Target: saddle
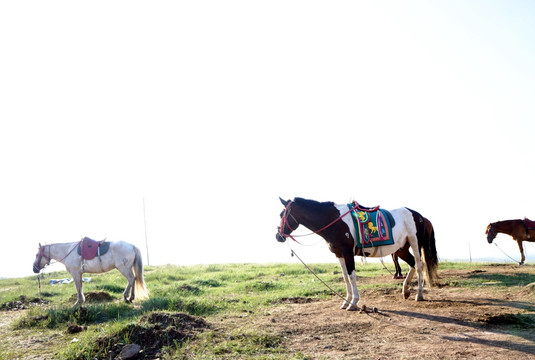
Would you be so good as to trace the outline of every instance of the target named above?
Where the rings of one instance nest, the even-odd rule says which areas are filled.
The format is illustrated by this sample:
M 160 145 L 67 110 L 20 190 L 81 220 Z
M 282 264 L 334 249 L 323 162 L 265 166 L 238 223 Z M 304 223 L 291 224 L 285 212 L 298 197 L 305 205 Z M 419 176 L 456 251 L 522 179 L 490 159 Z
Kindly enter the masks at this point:
M 352 207 L 356 206 L 356 210 L 370 213 L 375 212 L 379 210 L 384 214 L 386 215 L 390 223 L 390 225 L 392 228 L 396 225 L 394 218 L 391 213 L 387 210 L 382 209 L 381 210 L 379 205 L 374 207 L 369 207 L 363 206 L 358 203 L 355 201 L 351 202 L 353 203 L 348 204 L 348 206 Z M 533 222 L 534 224 L 535 226 L 535 222 Z
M 394 219 L 390 212 L 382 209 L 378 206 L 371 208 L 362 206 L 355 202 L 347 206 L 354 209 L 351 213 L 356 232 L 356 248 L 361 249 L 371 247 L 394 244 L 394 240 L 392 234 L 392 229 L 395 225 Z
M 523 218 L 525 219 L 523 221 L 526 228 L 527 229 L 535 229 L 535 221 L 533 221 L 527 218 Z
M 91 260 L 97 256 L 101 256 L 105 254 L 109 250 L 110 242 L 104 241 L 106 240 L 98 241 L 94 240 L 87 237 L 84 237 L 80 242 L 79 246 L 77 248 L 77 252 L 83 259 L 87 260 Z

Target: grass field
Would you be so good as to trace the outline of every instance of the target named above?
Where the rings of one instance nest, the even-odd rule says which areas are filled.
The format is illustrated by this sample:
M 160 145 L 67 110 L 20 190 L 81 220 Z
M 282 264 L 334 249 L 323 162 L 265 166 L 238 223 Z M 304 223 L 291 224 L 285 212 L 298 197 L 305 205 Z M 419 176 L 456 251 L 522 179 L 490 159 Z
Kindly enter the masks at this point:
M 82 309 L 72 307 L 75 300 L 74 284 L 50 285 L 49 280 L 70 277 L 65 271 L 42 275 L 40 300 L 36 276 L 23 278 L 0 280 L 0 303 L 3 328 L 0 334 L 4 339 L 0 346 L 0 359 L 54 359 L 100 359 L 117 357 L 126 344 L 140 344 L 144 358 L 181 359 L 241 358 L 248 359 L 301 359 L 314 358 L 313 354 L 290 350 L 285 344 L 286 334 L 271 331 L 266 327 L 253 325 L 256 317 L 265 316 L 273 307 L 282 304 L 330 300 L 336 297 L 300 264 L 226 264 L 225 265 L 145 267 L 145 279 L 151 298 L 128 305 L 121 302 L 126 280 L 116 271 L 103 274 L 87 274 L 91 281 L 83 284 L 87 300 Z M 455 263 L 443 262 L 439 270 L 474 270 L 475 276 L 459 278 L 442 277 L 443 285 L 467 290 L 483 286 L 497 292 L 514 287 L 522 287 L 535 280 L 532 271 L 516 277 L 488 272 L 477 274 L 483 264 Z M 401 292 L 401 282 L 371 282 L 364 279 L 391 277 L 380 264 L 357 264 L 359 290 L 366 292 L 375 290 Z M 312 269 L 337 292 L 346 294 L 338 264 L 313 264 Z M 518 320 L 531 324 L 534 318 L 530 315 Z

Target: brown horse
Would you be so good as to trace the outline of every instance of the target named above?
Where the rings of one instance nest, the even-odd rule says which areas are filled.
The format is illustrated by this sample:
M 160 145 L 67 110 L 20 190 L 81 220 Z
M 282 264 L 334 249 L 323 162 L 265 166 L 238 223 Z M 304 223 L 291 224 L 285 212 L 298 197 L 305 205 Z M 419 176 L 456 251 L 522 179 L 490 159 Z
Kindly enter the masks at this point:
M 535 242 L 535 223 L 526 218 L 523 220 L 519 219 L 500 221 L 489 224 L 486 229 L 487 239 L 490 245 L 498 233 L 510 235 L 517 243 L 520 251 L 521 257 L 520 265 L 524 265 L 525 258 L 522 241 Z
M 404 279 L 401 268 L 399 262 L 398 257 L 400 257 L 406 261 L 409 266 L 414 267 L 415 262 L 414 257 L 409 251 L 410 246 L 407 243 L 406 245 L 391 255 L 394 263 L 395 269 L 395 273 L 392 279 Z M 432 243 L 435 243 L 435 236 L 433 226 L 431 222 L 426 218 L 422 216 L 424 224 L 423 228 L 418 228 L 417 231 L 423 231 L 423 238 L 429 238 Z M 419 235 L 417 232 L 417 237 Z

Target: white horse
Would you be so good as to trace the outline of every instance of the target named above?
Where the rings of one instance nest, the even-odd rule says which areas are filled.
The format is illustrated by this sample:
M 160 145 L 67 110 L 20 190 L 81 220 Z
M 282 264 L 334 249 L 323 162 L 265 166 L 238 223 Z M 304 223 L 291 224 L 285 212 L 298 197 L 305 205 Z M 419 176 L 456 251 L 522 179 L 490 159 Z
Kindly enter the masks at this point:
M 128 284 L 123 294 L 124 300 L 128 303 L 132 302 L 137 294 L 138 299 L 148 298 L 148 291 L 144 282 L 142 257 L 139 249 L 135 246 L 126 242 L 121 241 L 115 242 L 110 242 L 109 250 L 105 254 L 96 257 L 91 260 L 85 260 L 76 250 L 82 241 L 79 242 L 44 245 L 39 244 L 39 250 L 33 265 L 33 269 L 34 273 L 39 273 L 43 268 L 49 264 L 52 259 L 64 264 L 67 270 L 73 278 L 77 292 L 77 300 L 74 305 L 81 305 L 86 301 L 82 291 L 82 273 L 101 273 L 109 271 L 115 268 L 128 280 Z

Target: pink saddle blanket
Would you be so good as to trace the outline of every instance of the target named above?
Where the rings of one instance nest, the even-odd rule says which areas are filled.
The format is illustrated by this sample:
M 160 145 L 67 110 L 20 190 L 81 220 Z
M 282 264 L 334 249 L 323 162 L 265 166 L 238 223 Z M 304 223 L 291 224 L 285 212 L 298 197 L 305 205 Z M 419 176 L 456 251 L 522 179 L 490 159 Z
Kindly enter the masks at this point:
M 77 249 L 78 253 L 83 259 L 90 260 L 98 256 L 102 256 L 108 251 L 110 243 L 105 241 L 106 240 L 98 241 L 94 240 L 87 237 L 84 237 L 81 241 Z
M 524 218 L 524 222 L 525 226 L 529 229 L 534 229 L 535 227 L 535 221 L 529 220 L 528 218 Z

